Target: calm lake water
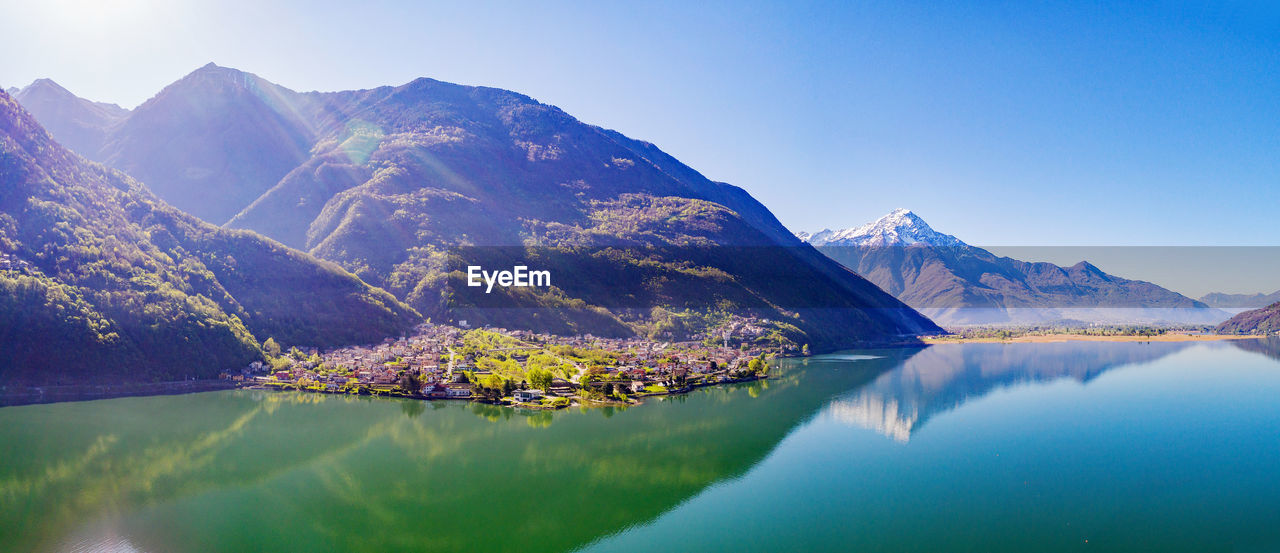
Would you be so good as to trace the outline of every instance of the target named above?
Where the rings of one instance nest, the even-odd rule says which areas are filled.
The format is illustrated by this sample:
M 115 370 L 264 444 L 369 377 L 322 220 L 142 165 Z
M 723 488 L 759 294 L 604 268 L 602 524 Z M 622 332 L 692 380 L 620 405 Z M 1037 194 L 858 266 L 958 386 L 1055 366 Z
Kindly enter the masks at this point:
M 704 390 L 631 408 L 532 412 L 476 405 L 254 391 L 237 391 L 0 408 L 0 549 L 7 551 L 651 551 L 1278 551 L 1280 543 L 1280 342 L 1104 343 L 942 345 L 918 350 L 869 351 L 785 361 L 770 381 Z

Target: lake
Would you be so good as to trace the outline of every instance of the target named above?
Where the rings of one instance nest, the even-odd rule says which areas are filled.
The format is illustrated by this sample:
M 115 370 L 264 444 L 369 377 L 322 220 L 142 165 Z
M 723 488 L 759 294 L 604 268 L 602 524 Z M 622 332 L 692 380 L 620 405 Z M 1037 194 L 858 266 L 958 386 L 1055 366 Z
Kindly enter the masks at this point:
M 536 412 L 472 404 L 245 390 L 0 408 L 0 551 L 650 551 L 1278 551 L 1280 542 L 1280 340 L 1201 343 L 944 344 L 921 349 L 875 350 L 784 360 L 767 381 L 705 389 L 632 407 Z

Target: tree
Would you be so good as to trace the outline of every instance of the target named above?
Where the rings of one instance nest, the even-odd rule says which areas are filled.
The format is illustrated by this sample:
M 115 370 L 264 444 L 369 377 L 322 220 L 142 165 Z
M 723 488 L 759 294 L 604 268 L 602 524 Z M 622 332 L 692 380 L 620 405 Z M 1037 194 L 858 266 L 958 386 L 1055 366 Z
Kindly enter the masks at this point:
M 270 364 L 273 372 L 287 371 L 293 366 L 293 361 L 286 357 L 277 357 L 270 360 Z
M 506 380 L 497 375 L 492 374 L 479 378 L 473 378 L 473 393 L 491 401 L 496 401 L 504 395 L 503 390 Z
M 282 351 L 281 346 L 275 341 L 273 337 L 269 337 L 263 344 L 263 349 L 270 357 L 279 357 Z
M 402 391 L 409 394 L 415 395 L 419 393 L 422 387 L 421 379 L 415 371 L 406 371 L 400 376 L 399 386 Z
M 801 354 L 804 356 L 810 356 L 810 347 L 808 343 L 807 343 L 802 346 L 801 350 Z
M 549 392 L 553 378 L 552 372 L 544 369 L 534 369 L 528 372 L 529 382 L 535 387 Z
M 606 372 L 602 366 L 598 365 L 590 365 L 585 372 L 585 374 L 580 377 L 579 382 L 584 386 L 590 382 L 602 380 L 605 373 Z

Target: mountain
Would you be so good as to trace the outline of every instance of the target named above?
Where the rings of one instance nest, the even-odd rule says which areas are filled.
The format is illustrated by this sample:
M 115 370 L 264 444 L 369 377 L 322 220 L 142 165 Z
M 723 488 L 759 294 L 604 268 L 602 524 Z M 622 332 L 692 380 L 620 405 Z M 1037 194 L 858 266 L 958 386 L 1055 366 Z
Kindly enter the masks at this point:
M 1220 334 L 1269 334 L 1280 333 L 1280 301 L 1263 308 L 1243 312 L 1236 315 L 1217 326 L 1216 331 Z
M 869 224 L 843 230 L 798 235 L 818 249 L 942 324 L 1033 324 L 1066 321 L 1109 323 L 1179 323 L 1216 324 L 1230 315 L 1149 282 L 1125 279 L 1108 274 L 1085 261 L 1066 268 L 1046 262 L 1026 262 L 999 256 L 932 229 L 924 220 L 910 211 L 899 209 Z
M 96 383 L 116 380 L 145 381 L 212 376 L 262 358 L 259 341 L 271 336 L 287 345 L 324 346 L 377 340 L 403 331 L 418 318 L 412 310 L 340 268 L 251 233 L 217 228 L 167 205 L 130 177 L 79 157 L 53 140 L 9 95 L 0 92 L 0 352 L 0 384 Z
M 28 86 L 10 94 L 65 146 L 94 160 L 106 137 L 109 129 L 128 115 L 129 111 L 114 104 L 94 102 L 78 97 L 50 79 L 38 79 Z
M 1200 301 L 1212 307 L 1221 308 L 1238 308 L 1254 309 L 1270 305 L 1280 301 L 1280 290 L 1269 294 L 1241 294 L 1211 293 L 1201 297 Z
M 105 162 L 142 180 L 160 197 L 211 222 L 253 230 L 342 265 L 370 283 L 389 290 L 430 318 L 561 332 L 688 337 L 712 323 L 716 313 L 745 312 L 771 321 L 774 334 L 808 342 L 817 349 L 843 347 L 940 330 L 926 318 L 793 237 L 765 207 L 740 188 L 708 179 L 650 144 L 581 122 L 557 108 L 512 91 L 452 84 L 424 78 L 402 85 L 355 91 L 296 93 L 251 74 L 210 64 L 167 87 L 113 128 L 102 151 Z M 466 266 L 511 267 L 514 263 L 551 271 L 553 287 L 478 291 L 466 285 Z
M 799 238 L 815 246 L 847 246 L 870 247 L 923 245 L 937 247 L 968 247 L 963 242 L 953 236 L 940 233 L 934 230 L 917 215 L 907 209 L 896 209 L 885 216 L 873 222 L 860 226 L 837 231 L 825 230 L 812 234 L 798 233 Z
M 167 87 L 137 108 L 111 132 L 99 155 L 102 161 L 146 183 L 157 195 L 179 208 L 214 224 L 223 224 L 306 159 L 315 137 L 306 115 L 294 111 L 304 104 L 300 95 L 249 74 L 209 64 Z M 209 141 L 215 141 L 220 147 L 208 148 Z

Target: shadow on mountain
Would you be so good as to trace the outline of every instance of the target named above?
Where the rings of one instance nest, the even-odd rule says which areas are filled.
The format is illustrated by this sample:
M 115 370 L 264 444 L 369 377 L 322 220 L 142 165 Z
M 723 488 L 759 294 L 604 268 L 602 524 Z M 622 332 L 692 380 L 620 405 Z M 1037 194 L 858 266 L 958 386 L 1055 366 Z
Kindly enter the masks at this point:
M 967 344 L 934 346 L 920 352 L 892 370 L 877 377 L 873 382 L 834 401 L 824 413 L 838 420 L 872 430 L 904 443 L 931 418 L 1001 389 L 1025 384 L 1044 383 L 1066 378 L 1085 383 L 1110 370 L 1130 365 L 1154 361 L 1182 350 L 1193 344 L 1186 342 L 1135 342 L 1097 343 L 1066 342 L 1027 344 Z

